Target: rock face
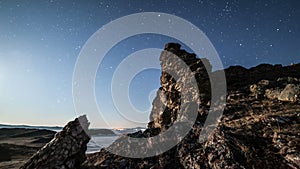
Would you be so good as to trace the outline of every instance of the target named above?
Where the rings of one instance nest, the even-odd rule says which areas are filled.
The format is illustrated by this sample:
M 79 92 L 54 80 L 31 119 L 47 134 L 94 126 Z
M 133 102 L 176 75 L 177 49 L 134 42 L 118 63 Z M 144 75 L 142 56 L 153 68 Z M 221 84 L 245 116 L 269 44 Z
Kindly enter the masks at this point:
M 52 140 L 42 148 L 26 163 L 20 169 L 42 169 L 49 168 L 53 169 L 57 168 L 61 169 L 65 168 L 67 169 L 80 168 L 82 163 L 85 161 L 86 157 L 85 153 L 87 148 L 87 144 L 91 138 L 87 135 L 85 131 L 88 128 L 89 124 L 85 116 L 80 116 L 80 117 L 75 119 L 75 120 L 70 122 L 64 127 L 62 131 L 56 134 L 53 140 Z
M 148 129 L 143 132 L 138 132 L 129 135 L 132 137 L 151 137 L 163 132 L 173 125 L 175 121 L 179 119 L 181 115 L 179 110 L 184 108 L 180 105 L 189 104 L 189 101 L 195 101 L 199 102 L 198 116 L 193 126 L 187 135 L 181 142 L 171 149 L 160 155 L 152 157 L 140 159 L 127 158 L 112 154 L 104 149 L 97 153 L 89 154 L 87 159 L 83 165 L 88 168 L 197 168 L 300 168 L 300 137 L 299 133 L 300 125 L 299 85 L 300 71 L 300 64 L 284 67 L 280 65 L 274 65 L 263 64 L 253 68 L 248 69 L 238 66 L 231 67 L 225 70 L 228 91 L 226 107 L 218 125 L 212 132 L 209 137 L 205 142 L 201 142 L 200 133 L 210 108 L 210 85 L 208 74 L 212 70 L 207 59 L 198 59 L 194 54 L 190 54 L 181 49 L 179 44 L 170 43 L 165 46 L 165 52 L 162 52 L 160 59 L 162 70 L 162 74 L 160 79 L 161 87 L 156 97 L 153 102 L 153 106 L 148 125 Z M 186 81 L 186 70 L 179 66 L 177 61 L 172 60 L 169 55 L 169 52 L 173 53 L 186 63 L 195 76 L 199 90 L 199 95 L 195 94 L 191 96 L 190 100 L 180 97 L 193 89 L 184 89 L 180 87 L 181 81 Z M 126 145 L 121 145 L 122 142 L 117 140 L 112 146 L 126 150 Z M 179 72 L 173 76 L 172 71 Z M 212 72 L 212 76 L 218 72 Z
M 160 60 L 162 71 L 160 79 L 161 86 L 158 92 L 156 97 L 153 102 L 153 107 L 150 116 L 150 121 L 148 125 L 149 128 L 159 128 L 163 130 L 166 129 L 174 123 L 178 119 L 180 109 L 182 109 L 181 105 L 184 105 L 184 103 L 195 102 L 205 104 L 204 102 L 209 100 L 210 94 L 210 85 L 209 80 L 208 73 L 211 73 L 211 66 L 207 59 L 202 59 L 196 58 L 196 54 L 191 54 L 181 49 L 179 44 L 170 43 L 165 46 L 165 51 L 161 52 Z M 191 84 L 187 84 L 185 88 L 180 84 L 188 83 L 189 79 L 191 75 L 194 75 L 196 81 L 195 85 Z M 201 93 L 198 93 L 198 89 L 195 89 L 195 87 L 199 87 Z M 200 100 L 199 94 L 203 97 Z M 174 57 L 178 57 L 180 59 L 174 59 Z M 208 66 L 206 67 L 204 66 L 204 62 Z
M 79 168 L 93 169 L 108 168 L 143 168 L 152 169 L 175 168 L 211 168 L 215 169 L 228 168 L 300 168 L 300 102 L 299 97 L 300 73 L 300 64 L 289 66 L 263 64 L 253 68 L 248 69 L 238 66 L 230 67 L 224 70 L 226 75 L 227 89 L 226 105 L 221 119 L 219 119 L 218 124 L 212 131 L 207 140 L 203 140 L 201 132 L 206 131 L 203 127 L 210 110 L 215 108 L 211 102 L 211 86 L 208 76 L 208 72 L 215 78 L 219 71 L 211 72 L 211 67 L 207 59 L 199 59 L 194 55 L 182 50 L 180 44 L 168 43 L 160 57 L 162 72 L 160 80 L 161 86 L 153 102 L 153 106 L 150 116 L 150 121 L 146 130 L 127 135 L 134 138 L 149 138 L 167 131 L 181 119 L 189 117 L 189 106 L 197 102 L 197 116 L 190 130 L 184 138 L 172 148 L 162 154 L 145 158 L 128 158 L 108 152 L 113 148 L 125 152 L 129 149 L 134 152 L 131 146 L 126 144 L 126 138 L 122 137 L 115 141 L 111 146 L 96 153 L 88 154 L 86 160 L 80 165 L 84 158 L 84 145 L 89 139 L 82 132 L 83 140 L 75 139 L 74 144 L 83 148 L 71 155 L 69 148 L 66 155 L 61 158 L 57 154 L 64 154 L 65 149 L 63 143 L 73 139 L 71 135 L 72 125 L 66 126 L 63 133 L 58 136 L 28 162 L 23 168 Z M 189 83 L 191 74 L 195 77 L 197 89 L 193 85 L 186 87 L 181 83 Z M 136 141 L 137 148 L 147 151 L 145 147 L 154 145 L 141 145 Z M 177 55 L 180 60 L 172 59 L 172 54 Z M 188 69 L 180 64 L 184 62 Z M 54 146 L 54 153 L 50 154 Z

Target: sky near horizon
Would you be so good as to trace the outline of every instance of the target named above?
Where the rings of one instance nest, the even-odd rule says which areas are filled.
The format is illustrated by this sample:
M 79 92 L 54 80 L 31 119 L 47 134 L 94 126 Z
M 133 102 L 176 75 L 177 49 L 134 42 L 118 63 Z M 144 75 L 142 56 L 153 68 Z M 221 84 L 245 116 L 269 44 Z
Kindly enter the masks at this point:
M 287 65 L 300 62 L 300 0 L 290 0 L 282 1 L 278 0 L 232 1 L 185 1 L 181 0 L 177 1 L 157 1 L 153 0 L 145 1 L 136 1 L 120 0 L 116 1 L 92 0 L 88 1 L 78 0 L 73 1 L 43 0 L 24 1 L 10 0 L 0 0 L 0 123 L 9 124 L 52 125 L 62 126 L 79 115 L 74 110 L 72 94 L 72 80 L 75 64 L 80 51 L 89 37 L 104 25 L 120 17 L 139 12 L 161 12 L 171 14 L 183 18 L 195 25 L 205 33 L 216 49 L 225 68 L 234 65 L 240 65 L 248 68 L 262 63 L 279 64 Z M 176 40 L 163 36 L 151 34 L 130 37 L 120 42 L 109 51 L 98 68 L 95 84 L 95 92 L 98 104 L 111 127 L 136 127 L 131 123 L 118 117 L 111 96 L 111 80 L 113 73 L 122 60 L 132 53 L 145 48 L 163 48 L 165 43 Z M 143 115 L 147 121 L 152 100 L 159 85 L 160 70 L 149 69 L 140 73 L 131 81 L 129 97 L 133 105 L 138 109 L 147 112 Z M 103 127 L 99 124 L 92 127 Z

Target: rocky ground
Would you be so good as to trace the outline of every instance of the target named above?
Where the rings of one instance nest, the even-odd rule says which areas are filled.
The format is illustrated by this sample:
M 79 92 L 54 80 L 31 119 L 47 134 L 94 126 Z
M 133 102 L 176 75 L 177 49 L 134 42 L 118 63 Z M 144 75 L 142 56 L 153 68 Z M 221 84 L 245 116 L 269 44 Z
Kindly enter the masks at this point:
M 217 87 L 209 82 L 209 73 L 214 79 L 221 71 L 211 72 L 209 61 L 205 59 L 199 59 L 194 55 L 182 50 L 179 44 L 170 43 L 165 46 L 160 58 L 162 69 L 161 86 L 153 103 L 153 108 L 149 118 L 148 129 L 127 135 L 133 138 L 147 138 L 171 131 L 173 135 L 177 136 L 179 130 L 170 130 L 179 122 L 184 122 L 192 116 L 191 112 L 196 104 L 196 116 L 187 135 L 175 146 L 162 154 L 151 157 L 139 158 L 131 158 L 119 156 L 109 152 L 108 150 L 118 151 L 122 153 L 134 153 L 142 149 L 145 154 L 149 153 L 147 147 L 154 146 L 149 142 L 145 144 L 140 142 L 128 143 L 128 137 L 122 137 L 114 142 L 111 146 L 96 153 L 86 155 L 82 154 L 86 149 L 85 143 L 90 139 L 83 132 L 88 125 L 81 126 L 76 119 L 68 124 L 55 138 L 38 152 L 25 164 L 22 168 L 84 168 L 88 169 L 109 168 L 143 168 L 147 169 L 178 168 L 260 168 L 300 168 L 300 136 L 299 132 L 300 126 L 300 64 L 287 66 L 263 64 L 249 69 L 238 66 L 230 67 L 225 70 L 227 89 L 226 95 L 222 96 L 215 102 L 211 102 L 211 86 Z M 216 113 L 224 108 L 223 115 L 217 119 L 217 125 L 209 125 L 204 128 L 205 121 L 208 115 Z M 193 85 L 190 77 L 195 77 L 199 92 Z M 206 139 L 201 132 L 211 130 Z M 174 59 L 169 53 L 177 55 L 181 60 Z M 181 61 L 188 65 L 188 69 L 182 67 Z M 164 141 L 173 141 L 166 137 Z M 49 150 L 55 150 L 52 156 Z M 79 117 L 85 121 L 85 117 Z M 220 103 L 226 101 L 225 105 Z M 192 71 L 192 76 L 189 71 Z

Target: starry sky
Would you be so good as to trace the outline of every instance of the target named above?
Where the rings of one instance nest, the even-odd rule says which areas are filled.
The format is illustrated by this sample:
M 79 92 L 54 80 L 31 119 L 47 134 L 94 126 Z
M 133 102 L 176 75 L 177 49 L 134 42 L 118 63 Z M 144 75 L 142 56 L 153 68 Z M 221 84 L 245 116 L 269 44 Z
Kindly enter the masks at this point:
M 77 116 L 74 109 L 72 95 L 72 79 L 75 63 L 80 51 L 90 36 L 105 24 L 123 16 L 140 12 L 162 12 L 178 16 L 191 22 L 204 32 L 217 50 L 225 68 L 234 65 L 240 65 L 248 68 L 263 63 L 288 65 L 300 62 L 300 0 L 259 0 L 247 1 L 243 0 L 217 1 L 192 0 L 188 1 L 154 0 L 141 1 L 118 0 L 114 1 L 94 0 L 66 0 L 62 1 L 56 0 L 34 0 L 28 1 L 0 0 L 0 123 L 11 124 L 52 125 L 62 125 Z M 150 34 L 145 34 L 131 37 L 120 42 L 110 50 L 99 67 L 96 78 L 95 90 L 98 103 L 112 127 L 133 127 L 133 124 L 116 116 L 116 111 L 113 105 L 110 90 L 111 79 L 115 69 L 122 60 L 135 51 L 147 48 L 158 48 L 162 49 L 165 43 L 177 40 L 165 36 Z M 138 74 L 131 83 L 129 96 L 133 105 L 140 110 L 150 110 L 153 97 L 153 91 L 159 87 L 160 70 L 147 70 Z M 145 120 L 149 115 L 145 113 Z M 102 127 L 100 124 L 93 127 Z

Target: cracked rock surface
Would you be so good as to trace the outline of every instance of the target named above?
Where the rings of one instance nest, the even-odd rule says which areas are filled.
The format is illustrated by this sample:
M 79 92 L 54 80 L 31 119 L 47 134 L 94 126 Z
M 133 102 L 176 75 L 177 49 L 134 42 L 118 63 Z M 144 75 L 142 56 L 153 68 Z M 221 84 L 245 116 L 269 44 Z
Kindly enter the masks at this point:
M 81 116 L 70 122 L 63 128 L 61 132 L 57 133 L 53 139 L 42 148 L 27 161 L 20 169 L 44 169 L 48 168 L 55 169 L 67 169 L 80 168 L 82 163 L 85 161 L 86 157 L 85 153 L 87 148 L 87 144 L 91 138 L 85 132 L 89 125 L 86 116 Z

